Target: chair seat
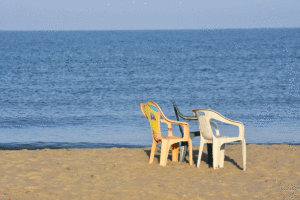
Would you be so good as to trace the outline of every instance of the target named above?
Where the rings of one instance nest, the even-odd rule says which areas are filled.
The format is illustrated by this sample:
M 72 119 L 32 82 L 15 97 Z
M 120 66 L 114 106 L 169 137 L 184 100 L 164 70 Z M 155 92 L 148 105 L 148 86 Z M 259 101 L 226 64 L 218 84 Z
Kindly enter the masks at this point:
M 239 137 L 235 137 L 225 136 L 214 136 L 217 138 L 237 138 Z
M 164 137 L 161 138 L 165 139 L 183 139 L 183 138 L 176 136 L 168 136 Z
M 240 142 L 243 140 L 239 137 L 235 137 L 221 136 L 217 136 L 214 138 L 218 138 L 216 139 L 220 140 L 221 143 L 236 142 Z

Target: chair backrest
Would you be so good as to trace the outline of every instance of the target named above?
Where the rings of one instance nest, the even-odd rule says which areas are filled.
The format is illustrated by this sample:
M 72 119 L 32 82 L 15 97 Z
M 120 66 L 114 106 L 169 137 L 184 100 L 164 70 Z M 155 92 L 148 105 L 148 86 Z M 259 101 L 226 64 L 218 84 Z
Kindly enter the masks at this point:
M 193 120 L 197 120 L 197 117 L 195 116 L 186 116 L 181 113 L 178 108 L 176 104 L 174 102 L 173 104 L 175 113 L 177 120 L 177 121 L 181 121 L 179 119 L 179 115 L 182 119 L 190 121 Z M 183 129 L 181 125 L 179 125 L 180 132 L 181 132 L 183 138 L 184 134 Z
M 181 116 L 182 115 L 179 110 L 176 104 L 174 102 L 173 105 L 176 117 L 177 121 L 181 121 L 179 120 L 179 116 Z M 179 126 L 180 133 L 181 131 L 182 136 L 182 138 L 184 134 L 183 129 L 181 125 L 177 125 Z
M 226 118 L 225 117 L 214 111 L 209 109 L 198 109 L 196 113 L 193 109 L 194 114 L 196 115 L 198 119 L 200 132 L 201 134 L 204 139 L 211 140 L 213 139 L 213 132 L 210 125 L 210 121 L 212 118 L 215 119 L 220 120 L 220 117 Z
M 161 133 L 160 124 L 161 116 L 165 117 L 164 116 L 161 110 L 157 104 L 151 101 L 147 102 L 149 103 L 141 103 L 141 109 L 145 117 L 148 118 L 149 121 L 152 134 L 154 140 L 158 142 L 161 141 Z
M 197 117 L 195 116 L 186 116 L 181 113 L 178 108 L 176 104 L 174 102 L 173 104 L 175 113 L 178 120 L 179 122 L 179 117 L 178 117 L 179 115 L 182 119 L 187 120 L 197 120 Z
M 198 119 L 200 132 L 202 136 L 203 137 L 205 138 L 203 139 L 212 140 L 213 138 L 213 134 L 210 124 L 210 119 L 208 119 L 208 117 L 204 115 L 205 116 L 198 116 Z M 196 114 L 198 115 L 198 113 Z

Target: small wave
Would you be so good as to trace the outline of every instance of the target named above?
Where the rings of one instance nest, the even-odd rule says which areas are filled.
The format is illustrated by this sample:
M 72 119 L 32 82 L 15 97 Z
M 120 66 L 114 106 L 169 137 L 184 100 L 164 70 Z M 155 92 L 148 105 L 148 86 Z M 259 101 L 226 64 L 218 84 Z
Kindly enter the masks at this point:
M 82 149 L 103 148 L 114 148 L 112 147 L 120 148 L 124 147 L 125 148 L 142 148 L 147 146 L 139 145 L 118 144 L 110 143 L 96 143 L 82 142 L 78 143 L 58 142 L 34 142 L 32 143 L 0 143 L 0 150 L 20 150 L 25 149 L 29 150 L 46 149 Z

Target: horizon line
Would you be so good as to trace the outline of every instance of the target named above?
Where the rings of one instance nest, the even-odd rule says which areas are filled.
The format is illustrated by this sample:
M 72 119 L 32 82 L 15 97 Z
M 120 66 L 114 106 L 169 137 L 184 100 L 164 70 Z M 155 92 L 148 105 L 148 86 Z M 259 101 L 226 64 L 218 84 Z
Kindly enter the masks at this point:
M 0 31 L 48 31 L 46 32 L 53 31 L 158 31 L 177 30 L 210 30 L 214 31 L 219 30 L 230 30 L 245 29 L 249 30 L 250 29 L 296 29 L 300 28 L 300 26 L 298 27 L 260 27 L 242 28 L 205 28 L 179 29 L 79 29 L 61 30 L 49 29 L 33 30 L 27 29 L 29 30 L 9 30 L 3 29 L 5 30 L 0 29 Z

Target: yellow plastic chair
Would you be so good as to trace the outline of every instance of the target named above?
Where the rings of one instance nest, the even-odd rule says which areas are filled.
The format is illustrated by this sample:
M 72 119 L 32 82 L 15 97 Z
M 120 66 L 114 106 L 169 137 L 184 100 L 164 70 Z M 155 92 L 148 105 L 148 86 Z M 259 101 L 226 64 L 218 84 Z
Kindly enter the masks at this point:
M 198 118 L 200 133 L 201 141 L 200 139 L 199 153 L 197 165 L 199 169 L 203 148 L 205 143 L 213 143 L 213 168 L 215 169 L 224 167 L 225 147 L 225 143 L 234 142 L 242 142 L 243 169 L 245 172 L 246 168 L 246 143 L 244 135 L 244 126 L 241 122 L 235 121 L 228 119 L 215 111 L 207 109 L 194 109 L 193 112 Z M 216 136 L 214 136 L 213 132 L 210 125 L 210 120 L 213 119 L 226 123 L 238 126 L 239 130 L 239 137 L 228 137 L 220 136 L 219 132 L 216 128 Z M 204 113 L 204 115 L 199 114 L 202 113 Z
M 147 103 L 141 103 L 141 109 L 144 115 L 149 121 L 153 139 L 149 164 L 153 162 L 157 143 L 162 143 L 161 147 L 160 166 L 166 166 L 167 162 L 168 153 L 171 145 L 172 147 L 172 161 L 178 162 L 179 144 L 181 142 L 188 142 L 189 150 L 189 162 L 191 166 L 193 164 L 192 147 L 192 141 L 189 134 L 189 127 L 188 123 L 175 121 L 167 119 L 157 104 L 151 101 Z M 173 136 L 172 129 L 172 124 L 182 125 L 184 128 L 184 136 L 182 137 Z M 161 136 L 161 132 L 160 125 L 161 122 L 168 124 L 168 136 L 164 137 Z

